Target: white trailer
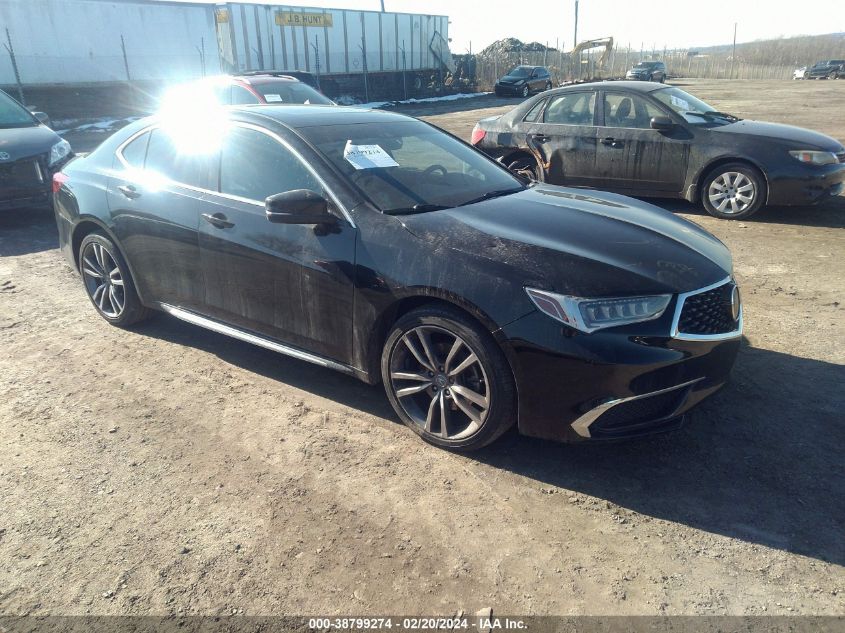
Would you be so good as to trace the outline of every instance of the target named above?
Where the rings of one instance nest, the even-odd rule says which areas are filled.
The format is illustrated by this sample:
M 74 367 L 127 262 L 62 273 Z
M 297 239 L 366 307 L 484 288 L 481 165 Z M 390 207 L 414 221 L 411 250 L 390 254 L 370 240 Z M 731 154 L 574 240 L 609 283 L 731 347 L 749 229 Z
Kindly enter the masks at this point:
M 174 2 L 166 0 L 0 0 L 0 38 L 14 53 L 0 48 L 0 85 L 34 87 L 130 82 L 134 87 L 147 92 L 170 83 L 218 73 L 263 70 L 300 70 L 317 75 L 325 92 L 331 96 L 347 94 L 359 98 L 395 98 L 428 94 L 440 87 L 453 65 L 448 43 L 449 20 L 446 16 L 314 8 L 277 4 Z
M 140 0 L 1 0 L 0 5 L 0 27 L 7 29 L 20 79 L 24 85 L 79 84 L 152 80 L 170 82 L 201 76 L 204 72 L 217 73 L 221 68 L 214 9 L 209 5 L 175 2 Z M 17 82 L 10 54 L 0 47 L 0 85 L 13 85 Z M 0 30 L 0 41 L 8 44 L 6 30 Z

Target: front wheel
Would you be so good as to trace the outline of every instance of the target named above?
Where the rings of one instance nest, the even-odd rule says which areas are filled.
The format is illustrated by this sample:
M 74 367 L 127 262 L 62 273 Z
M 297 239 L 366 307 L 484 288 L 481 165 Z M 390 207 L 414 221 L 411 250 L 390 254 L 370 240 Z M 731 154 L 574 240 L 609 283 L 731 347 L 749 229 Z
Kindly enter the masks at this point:
M 704 181 L 702 189 L 702 203 L 707 212 L 717 218 L 738 220 L 748 218 L 759 210 L 763 206 L 766 196 L 766 186 L 764 177 L 757 169 L 741 163 L 731 163 L 719 167 L 710 172 Z
M 443 448 L 465 451 L 478 449 L 492 442 L 509 429 L 516 419 L 516 393 L 511 371 L 502 351 L 487 332 L 457 310 L 445 306 L 433 305 L 419 308 L 403 316 L 395 325 L 388 336 L 382 352 L 381 370 L 387 396 L 400 419 L 426 441 Z
M 104 233 L 94 232 L 85 237 L 80 245 L 78 265 L 88 297 L 100 316 L 110 323 L 120 327 L 126 327 L 149 317 L 152 312 L 142 305 L 125 261 L 114 243 Z
M 551 81 L 548 81 L 545 86 L 545 90 L 547 91 L 552 89 L 553 85 Z
M 521 94 L 523 98 L 529 97 L 528 96 L 530 91 L 528 85 L 525 85 L 522 90 Z

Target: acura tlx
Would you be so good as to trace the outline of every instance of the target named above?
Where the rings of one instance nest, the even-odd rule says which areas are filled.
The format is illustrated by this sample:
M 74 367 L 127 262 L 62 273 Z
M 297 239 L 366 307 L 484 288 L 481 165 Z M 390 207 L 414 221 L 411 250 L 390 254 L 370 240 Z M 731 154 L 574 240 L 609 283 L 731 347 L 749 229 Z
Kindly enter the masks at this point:
M 173 120 L 166 114 L 138 121 L 115 134 L 88 156 L 71 161 L 55 178 L 55 209 L 62 251 L 80 274 L 93 307 L 108 323 L 126 328 L 158 310 L 201 327 L 349 374 L 370 384 L 382 382 L 398 417 L 425 440 L 448 449 L 472 450 L 490 443 L 515 424 L 522 434 L 559 441 L 629 437 L 678 427 L 686 411 L 725 384 L 740 343 L 743 315 L 728 248 L 703 229 L 658 208 L 623 196 L 524 182 L 478 150 L 429 124 L 394 113 L 327 106 L 267 106 L 239 107 Z

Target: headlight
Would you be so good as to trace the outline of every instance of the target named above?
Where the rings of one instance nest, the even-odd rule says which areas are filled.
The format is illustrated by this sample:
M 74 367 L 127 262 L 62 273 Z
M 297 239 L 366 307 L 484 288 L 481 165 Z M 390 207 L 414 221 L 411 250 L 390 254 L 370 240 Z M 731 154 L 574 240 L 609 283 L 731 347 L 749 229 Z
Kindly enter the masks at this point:
M 515 85 L 520 85 L 526 82 L 524 81 L 526 80 L 521 79 L 515 82 Z
M 789 151 L 791 156 L 804 163 L 819 165 L 835 164 L 839 161 L 835 153 L 823 151 L 805 150 Z
M 563 323 L 586 333 L 600 329 L 656 319 L 661 316 L 671 301 L 672 295 L 663 295 L 591 299 L 553 293 L 529 288 L 525 288 L 528 296 L 540 311 Z
M 63 139 L 51 147 L 49 162 L 49 167 L 54 165 L 66 157 L 71 153 L 71 145 L 65 140 Z

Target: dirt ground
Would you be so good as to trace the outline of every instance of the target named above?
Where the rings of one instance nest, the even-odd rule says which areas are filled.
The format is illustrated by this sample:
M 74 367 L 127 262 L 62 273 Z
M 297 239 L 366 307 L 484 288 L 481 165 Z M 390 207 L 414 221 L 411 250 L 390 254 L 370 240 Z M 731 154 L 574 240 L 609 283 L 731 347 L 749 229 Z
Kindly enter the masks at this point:
M 845 614 L 845 414 L 845 196 L 815 208 L 770 209 L 743 223 L 715 220 L 685 202 L 659 202 L 713 232 L 731 248 L 745 303 L 746 338 L 729 386 L 692 413 L 682 431 L 652 439 L 607 445 L 554 445 L 510 435 L 476 455 L 455 455 L 426 445 L 398 422 L 380 388 L 161 316 L 131 332 L 109 327 L 91 308 L 79 280 L 60 257 L 51 215 L 21 212 L 0 218 L 0 614 L 451 614 L 488 607 L 501 614 Z M 845 81 L 833 82 L 697 82 L 687 88 L 726 112 L 810 127 L 845 140 Z M 517 101 L 485 98 L 405 110 L 467 137 L 476 119 L 511 108 Z

